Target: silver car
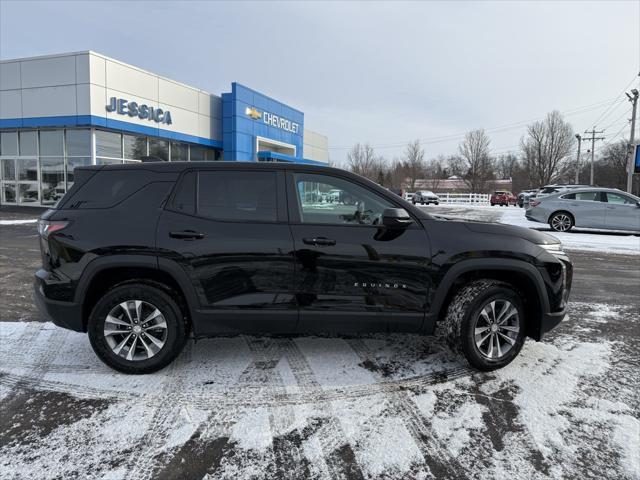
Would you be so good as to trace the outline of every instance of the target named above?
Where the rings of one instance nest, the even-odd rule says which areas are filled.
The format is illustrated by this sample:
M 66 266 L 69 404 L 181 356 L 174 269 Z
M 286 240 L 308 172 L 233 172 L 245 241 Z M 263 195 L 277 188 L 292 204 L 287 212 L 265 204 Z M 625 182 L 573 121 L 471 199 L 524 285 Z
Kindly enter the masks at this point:
M 549 224 L 553 230 L 564 233 L 574 227 L 640 232 L 640 198 L 617 189 L 599 188 L 578 188 L 559 192 L 540 198 L 531 201 L 525 215 L 528 220 Z

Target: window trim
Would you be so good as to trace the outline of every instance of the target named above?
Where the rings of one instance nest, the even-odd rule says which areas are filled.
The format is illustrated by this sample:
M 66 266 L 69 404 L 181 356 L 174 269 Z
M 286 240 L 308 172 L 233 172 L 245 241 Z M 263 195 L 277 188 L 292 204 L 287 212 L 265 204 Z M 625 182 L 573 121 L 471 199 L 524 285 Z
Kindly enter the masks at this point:
M 249 169 L 239 169 L 217 168 L 211 168 L 185 168 L 176 180 L 168 201 L 167 201 L 164 210 L 204 220 L 224 223 L 245 224 L 284 224 L 288 223 L 286 207 L 286 199 L 283 194 L 284 182 L 281 171 L 277 170 Z M 218 218 L 199 214 L 198 196 L 200 172 L 212 172 L 210 171 L 240 173 L 244 172 L 265 173 L 273 173 L 276 177 L 276 220 L 231 219 L 227 218 Z M 189 213 L 179 210 L 174 207 L 174 202 L 178 189 L 185 177 L 190 172 L 195 172 L 195 213 Z
M 344 227 L 369 228 L 381 229 L 383 225 L 362 224 L 310 222 L 303 222 L 302 219 L 300 200 L 296 190 L 295 179 L 296 174 L 319 175 L 340 179 L 346 182 L 353 183 L 375 195 L 382 197 L 390 203 L 392 207 L 404 209 L 409 215 L 414 222 L 405 229 L 417 229 L 422 228 L 419 221 L 412 212 L 394 198 L 383 192 L 378 192 L 372 189 L 367 185 L 346 175 L 342 175 L 332 172 L 305 171 L 294 169 L 287 169 L 286 173 L 287 177 L 287 194 L 290 225 L 319 226 Z

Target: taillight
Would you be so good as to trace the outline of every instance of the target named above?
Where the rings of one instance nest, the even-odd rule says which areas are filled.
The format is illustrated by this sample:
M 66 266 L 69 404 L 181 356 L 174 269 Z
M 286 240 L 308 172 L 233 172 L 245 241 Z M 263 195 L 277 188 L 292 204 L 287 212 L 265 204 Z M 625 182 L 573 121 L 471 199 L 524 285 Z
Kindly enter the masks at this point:
M 52 233 L 59 231 L 65 228 L 69 225 L 69 221 L 51 221 L 39 219 L 38 222 L 38 233 L 43 239 L 47 239 Z
M 535 200 L 531 200 L 529 203 L 529 204 L 531 207 L 535 207 L 539 205 L 540 203 L 540 201 Z

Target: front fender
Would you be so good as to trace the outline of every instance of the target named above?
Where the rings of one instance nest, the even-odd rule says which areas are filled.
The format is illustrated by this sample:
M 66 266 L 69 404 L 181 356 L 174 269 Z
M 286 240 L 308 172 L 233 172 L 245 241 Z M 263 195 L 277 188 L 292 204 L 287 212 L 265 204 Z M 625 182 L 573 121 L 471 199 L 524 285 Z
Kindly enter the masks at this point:
M 452 287 L 461 276 L 470 272 L 494 271 L 515 272 L 525 276 L 534 286 L 538 296 L 542 313 L 546 315 L 550 310 L 549 301 L 543 278 L 538 269 L 533 265 L 521 260 L 511 259 L 482 258 L 463 260 L 451 266 L 442 279 L 432 296 L 426 322 L 427 329 L 433 331 Z M 539 325 L 541 319 L 536 321 Z M 540 327 L 537 325 L 536 330 Z

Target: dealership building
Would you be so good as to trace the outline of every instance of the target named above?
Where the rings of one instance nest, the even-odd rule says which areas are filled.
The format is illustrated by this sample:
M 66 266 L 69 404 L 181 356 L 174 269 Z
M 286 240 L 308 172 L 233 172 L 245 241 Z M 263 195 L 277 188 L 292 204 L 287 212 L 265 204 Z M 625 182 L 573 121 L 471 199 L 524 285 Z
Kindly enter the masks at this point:
M 319 164 L 328 163 L 328 137 L 305 128 L 304 113 L 275 99 L 237 83 L 232 83 L 229 92 L 215 95 L 90 51 L 0 61 L 0 204 L 52 206 L 73 184 L 73 170 L 76 166 L 147 161 L 277 161 Z

